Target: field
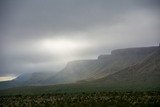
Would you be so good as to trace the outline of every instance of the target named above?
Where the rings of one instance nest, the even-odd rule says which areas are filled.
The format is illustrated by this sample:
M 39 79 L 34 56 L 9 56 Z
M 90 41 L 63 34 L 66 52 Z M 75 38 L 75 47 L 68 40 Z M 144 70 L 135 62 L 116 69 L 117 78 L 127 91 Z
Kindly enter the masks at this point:
M 84 93 L 86 92 L 78 93 L 60 93 L 50 94 L 30 95 L 20 95 L 4 96 L 0 96 L 0 107 L 103 107 L 110 106 L 115 107 L 113 106 L 120 107 L 128 107 L 137 106 L 141 107 L 152 106 L 160 106 L 160 92 L 155 91 L 135 92 L 134 91 L 130 92 L 120 92 L 113 91 L 115 92 L 100 92 Z

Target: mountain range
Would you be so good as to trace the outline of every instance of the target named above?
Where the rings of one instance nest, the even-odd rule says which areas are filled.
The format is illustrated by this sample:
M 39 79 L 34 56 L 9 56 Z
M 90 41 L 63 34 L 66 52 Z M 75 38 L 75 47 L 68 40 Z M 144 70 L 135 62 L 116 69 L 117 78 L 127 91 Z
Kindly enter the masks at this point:
M 20 76 L 13 80 L 4 82 L 0 82 L 0 89 L 4 89 L 16 87 L 29 86 L 38 86 L 62 84 L 98 84 L 99 86 L 116 85 L 151 85 L 160 86 L 160 48 L 159 46 L 155 46 L 153 47 L 141 47 L 135 48 L 117 49 L 112 51 L 111 54 L 102 55 L 98 56 L 98 58 L 94 60 L 80 60 L 69 62 L 64 69 L 56 73 L 50 72 L 39 72 L 24 74 L 20 75 Z

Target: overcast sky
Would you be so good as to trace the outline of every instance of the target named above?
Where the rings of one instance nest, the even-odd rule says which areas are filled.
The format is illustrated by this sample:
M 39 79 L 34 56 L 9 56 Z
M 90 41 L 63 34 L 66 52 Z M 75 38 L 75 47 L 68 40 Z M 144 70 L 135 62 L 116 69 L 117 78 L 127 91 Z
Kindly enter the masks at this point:
M 160 0 L 0 0 L 0 77 L 12 75 L 18 75 L 22 73 L 37 72 L 58 71 L 63 68 L 68 61 L 82 59 L 93 59 L 98 57 L 98 55 L 103 54 L 109 53 L 111 50 L 119 48 L 136 47 L 149 46 L 153 46 L 157 45 L 160 41 L 160 20 L 159 22 L 160 16 L 159 12 L 160 10 Z

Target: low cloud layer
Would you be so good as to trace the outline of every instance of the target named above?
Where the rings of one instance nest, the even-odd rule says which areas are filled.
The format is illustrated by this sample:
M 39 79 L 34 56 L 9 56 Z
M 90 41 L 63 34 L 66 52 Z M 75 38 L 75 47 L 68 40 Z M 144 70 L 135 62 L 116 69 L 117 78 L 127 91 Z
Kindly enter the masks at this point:
M 29 0 L 25 1 L 19 0 L 2 0 L 0 3 L 0 48 L 0 76 L 14 75 L 18 75 L 22 73 L 33 72 L 44 72 L 51 71 L 56 72 L 63 68 L 67 62 L 73 60 L 84 59 L 97 58 L 101 54 L 109 53 L 111 50 L 119 48 L 135 47 L 150 46 L 158 45 L 160 41 L 160 31 L 159 29 L 160 25 L 159 18 L 160 20 L 159 7 L 160 3 L 159 0 L 100 0 L 55 0 Z

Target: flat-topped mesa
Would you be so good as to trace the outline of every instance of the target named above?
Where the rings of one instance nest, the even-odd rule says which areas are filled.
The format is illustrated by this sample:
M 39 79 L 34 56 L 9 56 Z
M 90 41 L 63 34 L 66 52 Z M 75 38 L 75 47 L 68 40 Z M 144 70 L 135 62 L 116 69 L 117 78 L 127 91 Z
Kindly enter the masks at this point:
M 84 65 L 88 63 L 90 63 L 96 61 L 96 59 L 90 59 L 88 60 L 76 60 L 68 62 L 65 68 L 67 67 L 74 66 Z
M 100 55 L 98 56 L 98 60 L 102 60 L 106 59 L 110 57 L 110 55 L 106 54 L 107 55 L 103 54 L 105 55 Z
M 131 48 L 121 49 L 113 50 L 111 53 L 111 55 L 126 55 L 130 54 L 131 55 L 132 54 L 136 55 L 135 54 L 139 55 L 144 54 L 149 54 L 157 50 L 158 48 L 158 46 L 153 46 L 155 47 L 145 47 Z
M 96 59 L 91 59 L 93 60 L 77 60 L 68 62 L 64 69 L 62 69 L 62 71 L 69 72 L 78 72 L 82 71 L 91 65 L 96 63 Z
M 131 48 L 119 49 L 113 50 L 112 49 L 111 54 L 106 54 L 100 55 L 98 56 L 98 60 L 103 61 L 104 60 L 108 60 L 113 58 L 117 58 L 121 57 L 119 58 L 126 57 L 130 57 L 128 58 L 133 57 L 143 57 L 141 56 L 145 57 L 149 55 L 153 52 L 157 50 L 159 47 L 160 46 L 155 46 L 151 47 L 143 47 Z

